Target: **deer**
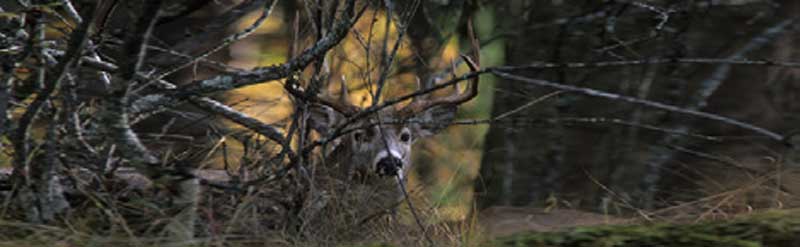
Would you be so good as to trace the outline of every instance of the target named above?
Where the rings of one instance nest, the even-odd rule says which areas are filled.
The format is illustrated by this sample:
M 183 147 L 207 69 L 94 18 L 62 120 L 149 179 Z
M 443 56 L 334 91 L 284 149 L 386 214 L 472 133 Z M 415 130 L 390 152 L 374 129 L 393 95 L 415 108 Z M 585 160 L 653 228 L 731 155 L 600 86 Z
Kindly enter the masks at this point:
M 362 200 L 368 202 L 381 201 L 379 208 L 391 210 L 406 198 L 405 186 L 408 181 L 408 176 L 413 169 L 412 154 L 412 147 L 415 142 L 435 135 L 447 127 L 455 118 L 459 106 L 477 96 L 479 80 L 475 77 L 469 81 L 464 89 L 454 86 L 451 94 L 439 97 L 414 97 L 407 105 L 387 107 L 361 118 L 353 120 L 363 109 L 349 101 L 349 96 L 343 79 L 338 100 L 329 95 L 319 97 L 309 105 L 308 126 L 322 136 L 329 135 L 337 128 L 345 127 L 341 134 L 332 141 L 320 160 L 323 166 L 331 169 L 334 177 L 351 184 L 347 189 L 368 191 Z M 471 71 L 479 70 L 478 65 L 469 57 L 461 55 Z

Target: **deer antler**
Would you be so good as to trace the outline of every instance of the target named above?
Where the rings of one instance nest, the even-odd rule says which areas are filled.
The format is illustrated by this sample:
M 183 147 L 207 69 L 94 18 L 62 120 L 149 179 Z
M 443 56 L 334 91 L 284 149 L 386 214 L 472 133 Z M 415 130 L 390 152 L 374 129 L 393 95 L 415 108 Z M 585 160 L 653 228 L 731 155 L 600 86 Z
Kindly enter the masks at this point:
M 465 91 L 462 93 L 456 88 L 453 95 L 435 99 L 424 99 L 414 98 L 411 103 L 399 111 L 400 115 L 410 116 L 414 115 L 433 107 L 443 105 L 457 106 L 468 101 L 477 96 L 478 92 L 479 77 L 474 77 L 469 83 Z M 352 116 L 359 112 L 361 108 L 349 102 L 347 95 L 346 79 L 342 76 L 340 97 L 337 101 L 326 97 L 319 97 L 315 100 L 321 104 L 332 108 L 348 117 Z M 461 54 L 462 59 L 466 62 L 470 70 L 474 72 L 480 70 L 479 64 L 480 58 L 479 54 L 480 48 L 479 43 L 475 35 L 471 20 L 468 22 L 468 30 L 472 47 L 472 58 L 465 55 Z M 421 86 L 421 83 L 417 83 Z
M 357 113 L 361 108 L 349 102 L 348 91 L 346 83 L 346 79 L 343 74 L 340 84 L 341 83 L 340 95 L 338 100 L 333 100 L 326 97 L 318 97 L 317 99 L 318 103 L 332 108 L 336 111 L 349 117 Z
M 434 99 L 427 99 L 417 100 L 417 98 L 413 99 L 411 103 L 399 111 L 408 116 L 412 116 L 435 106 L 446 105 L 457 106 L 477 96 L 479 79 L 480 78 L 476 77 L 470 81 L 466 89 L 462 94 L 456 87 L 453 94 L 445 97 Z M 461 54 L 462 59 L 466 62 L 471 71 L 475 72 L 480 69 L 479 64 L 480 59 L 479 54 L 479 43 L 475 35 L 472 24 L 470 19 L 468 26 L 468 30 L 472 45 L 472 56 L 475 60 L 465 55 Z

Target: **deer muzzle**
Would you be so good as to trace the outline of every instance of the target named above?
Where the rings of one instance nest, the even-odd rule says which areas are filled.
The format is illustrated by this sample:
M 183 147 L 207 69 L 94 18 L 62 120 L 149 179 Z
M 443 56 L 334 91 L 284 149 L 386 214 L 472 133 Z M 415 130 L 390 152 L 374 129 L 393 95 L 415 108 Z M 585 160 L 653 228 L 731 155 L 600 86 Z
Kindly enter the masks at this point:
M 379 175 L 384 176 L 391 176 L 402 175 L 403 160 L 393 155 L 388 155 L 378 160 L 376 164 L 376 171 Z

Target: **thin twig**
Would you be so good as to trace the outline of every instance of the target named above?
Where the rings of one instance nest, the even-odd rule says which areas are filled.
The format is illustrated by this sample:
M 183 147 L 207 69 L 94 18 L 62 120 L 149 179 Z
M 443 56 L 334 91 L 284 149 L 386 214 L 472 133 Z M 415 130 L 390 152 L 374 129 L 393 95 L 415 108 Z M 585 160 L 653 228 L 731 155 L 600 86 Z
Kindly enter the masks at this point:
M 378 104 L 388 75 L 391 69 L 392 64 L 402 42 L 407 30 L 410 25 L 410 21 L 416 13 L 418 7 L 420 3 L 420 0 L 415 0 L 412 4 L 410 10 L 406 12 L 405 16 L 400 18 L 400 22 L 396 22 L 397 32 L 398 36 L 394 44 L 390 53 L 386 54 L 386 47 L 388 39 L 389 28 L 388 27 L 392 17 L 394 3 L 390 1 L 385 1 L 387 12 L 387 27 L 385 28 L 387 35 L 384 41 L 384 48 L 382 49 L 381 72 L 378 79 L 376 91 L 374 95 L 372 104 L 374 105 Z
M 419 216 L 410 199 L 406 188 L 404 183 L 400 175 L 401 174 L 395 174 L 396 181 L 403 195 L 403 199 L 405 200 L 410 211 L 415 220 L 416 224 L 419 226 L 422 231 L 422 233 L 429 245 L 430 246 L 434 246 L 434 242 L 429 235 L 425 227 L 421 221 Z

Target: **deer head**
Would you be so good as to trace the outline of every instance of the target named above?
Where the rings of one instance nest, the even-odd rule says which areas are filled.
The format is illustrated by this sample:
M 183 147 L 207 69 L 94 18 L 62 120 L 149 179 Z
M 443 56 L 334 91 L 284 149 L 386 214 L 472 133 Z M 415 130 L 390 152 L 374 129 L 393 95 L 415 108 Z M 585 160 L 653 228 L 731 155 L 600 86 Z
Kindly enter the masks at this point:
M 395 175 L 400 177 L 403 182 L 411 168 L 411 147 L 415 141 L 434 135 L 449 125 L 453 120 L 459 105 L 477 96 L 478 77 L 469 82 L 467 88 L 462 92 L 455 87 L 453 94 L 439 98 L 417 97 L 404 107 L 388 107 L 371 115 L 357 120 L 349 125 L 348 129 L 353 130 L 339 137 L 332 152 L 325 157 L 326 161 L 336 163 L 350 175 L 354 174 L 387 178 L 392 179 Z M 332 127 L 341 125 L 348 119 L 358 113 L 361 109 L 347 101 L 347 87 L 343 84 L 339 100 L 320 99 L 319 103 L 311 104 L 309 122 L 311 127 L 321 133 L 328 133 Z M 463 56 L 472 71 L 478 70 L 478 66 L 467 57 Z

